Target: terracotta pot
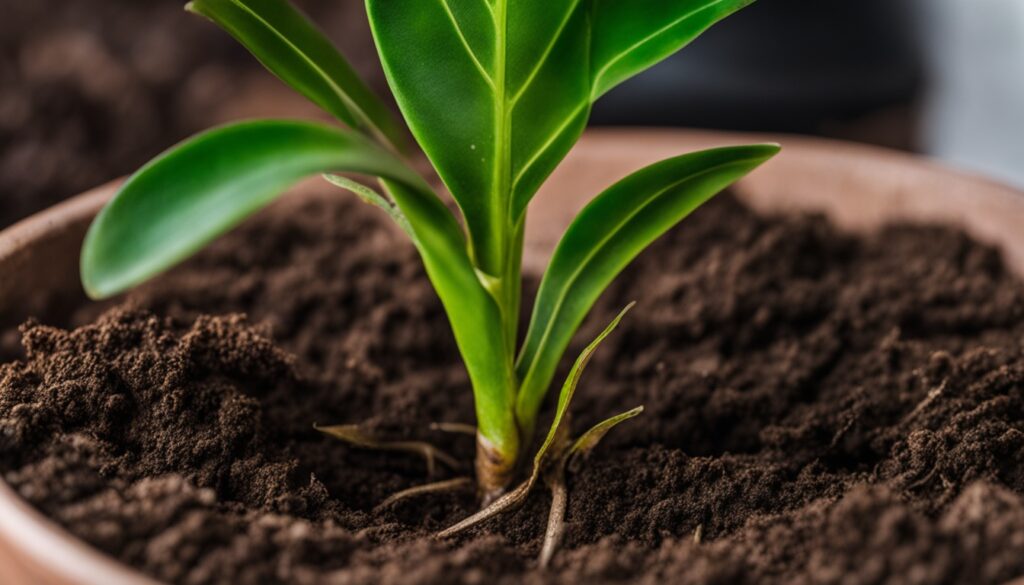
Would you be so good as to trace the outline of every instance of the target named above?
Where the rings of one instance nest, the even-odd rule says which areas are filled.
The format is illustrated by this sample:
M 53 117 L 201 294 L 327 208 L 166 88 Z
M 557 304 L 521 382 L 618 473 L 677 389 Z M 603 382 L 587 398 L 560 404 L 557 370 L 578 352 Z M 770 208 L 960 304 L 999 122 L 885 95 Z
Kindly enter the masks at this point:
M 995 183 L 951 171 L 916 157 L 870 147 L 798 137 L 771 137 L 671 130 L 602 130 L 590 131 L 535 200 L 527 233 L 526 270 L 541 271 L 545 258 L 576 211 L 595 194 L 615 180 L 648 163 L 699 148 L 770 139 L 784 143 L 783 154 L 739 184 L 738 191 L 754 207 L 767 211 L 817 210 L 825 213 L 841 226 L 858 231 L 899 219 L 959 225 L 978 239 L 1001 246 L 1011 267 L 1024 275 L 1024 193 Z M 82 298 L 77 275 L 78 250 L 87 224 L 117 186 L 112 184 L 77 197 L 0 232 L 0 324 L 18 321 L 49 303 L 75 303 Z M 0 584 L 71 584 L 110 585 L 154 583 L 74 538 L 21 500 L 6 483 L 0 482 Z

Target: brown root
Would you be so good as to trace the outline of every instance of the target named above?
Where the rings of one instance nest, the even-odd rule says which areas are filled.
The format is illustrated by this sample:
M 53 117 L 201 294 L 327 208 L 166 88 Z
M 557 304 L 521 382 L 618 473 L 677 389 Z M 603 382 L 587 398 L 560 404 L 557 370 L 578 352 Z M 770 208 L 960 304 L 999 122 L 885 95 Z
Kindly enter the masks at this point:
M 540 568 L 547 568 L 555 552 L 561 543 L 564 532 L 564 520 L 566 515 L 568 495 L 565 478 L 565 465 L 560 463 L 552 467 L 550 471 L 545 476 L 546 483 L 551 492 L 552 498 L 545 535 L 539 559 Z
M 468 477 L 461 477 L 413 487 L 394 493 L 379 504 L 375 509 L 380 510 L 386 508 L 398 502 L 417 496 L 431 494 L 451 492 L 466 489 L 473 486 L 473 480 Z
M 386 441 L 380 440 L 361 430 L 358 425 L 344 425 L 322 426 L 314 425 L 315 429 L 330 436 L 341 440 L 355 447 L 371 450 L 405 452 L 421 456 L 425 460 L 428 476 L 434 476 L 436 471 L 436 462 L 440 462 L 452 469 L 459 469 L 459 463 L 455 458 L 427 442 L 417 441 Z
M 477 429 L 475 426 L 465 423 L 441 422 L 435 422 L 430 424 L 430 430 L 456 434 L 464 434 L 476 437 Z
M 453 536 L 504 512 L 514 509 L 524 502 L 533 486 L 534 482 L 532 478 L 512 491 L 500 496 L 491 503 L 476 513 L 437 534 L 438 538 L 445 538 Z

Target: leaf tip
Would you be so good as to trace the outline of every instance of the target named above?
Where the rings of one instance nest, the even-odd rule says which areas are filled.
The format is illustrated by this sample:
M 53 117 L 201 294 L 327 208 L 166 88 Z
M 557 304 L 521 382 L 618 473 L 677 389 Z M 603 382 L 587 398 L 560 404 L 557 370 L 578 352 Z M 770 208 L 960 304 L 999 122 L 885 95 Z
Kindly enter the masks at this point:
M 626 315 L 637 305 L 637 301 L 633 300 L 626 305 L 618 314 L 609 325 L 601 337 L 602 338 L 613 330 Z
M 763 153 L 763 158 L 765 161 L 769 160 L 779 154 L 782 150 L 782 146 L 780 143 L 772 142 L 764 143 L 761 146 Z
M 202 0 L 193 0 L 186 3 L 184 6 L 185 11 L 192 14 L 214 22 L 213 18 L 208 11 L 210 7 L 206 7 L 206 11 L 201 5 Z
M 740 148 L 744 148 L 750 157 L 750 162 L 754 165 L 751 170 L 770 160 L 780 153 L 782 149 L 782 144 L 775 142 L 765 142 L 752 144 Z
M 83 276 L 81 280 L 83 289 L 89 299 L 95 301 L 105 300 L 109 295 L 105 294 L 100 288 L 94 285 L 91 281 Z

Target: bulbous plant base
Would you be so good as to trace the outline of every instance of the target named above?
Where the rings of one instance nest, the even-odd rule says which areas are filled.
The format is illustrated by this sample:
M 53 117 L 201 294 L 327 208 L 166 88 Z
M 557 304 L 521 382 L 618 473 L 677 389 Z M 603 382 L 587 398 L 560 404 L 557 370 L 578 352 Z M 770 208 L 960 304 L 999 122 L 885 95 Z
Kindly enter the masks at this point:
M 488 440 L 478 433 L 476 443 L 476 449 L 475 466 L 478 492 L 483 509 L 488 506 L 504 493 L 511 482 L 516 471 L 516 462 L 505 457 Z

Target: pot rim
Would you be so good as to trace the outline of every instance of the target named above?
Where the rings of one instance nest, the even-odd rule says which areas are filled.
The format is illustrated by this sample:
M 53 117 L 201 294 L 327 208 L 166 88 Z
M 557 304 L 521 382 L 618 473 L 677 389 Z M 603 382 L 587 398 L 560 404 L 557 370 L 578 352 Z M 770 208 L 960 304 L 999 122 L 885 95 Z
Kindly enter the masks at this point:
M 74 196 L 27 217 L 5 228 L 0 231 L 0 263 L 25 247 L 47 236 L 57 230 L 63 230 L 82 221 L 88 221 L 97 214 L 102 207 L 113 195 L 117 187 L 123 182 L 125 178 L 119 178 Z
M 643 152 L 673 147 L 676 153 L 694 148 L 750 142 L 779 141 L 793 161 L 773 177 L 769 167 L 759 170 L 750 181 L 757 181 L 761 189 L 777 194 L 785 188 L 784 182 L 806 159 L 808 170 L 841 160 L 836 169 L 859 167 L 859 172 L 903 173 L 899 179 L 889 177 L 895 197 L 898 192 L 922 177 L 929 177 L 928 185 L 947 185 L 944 189 L 984 193 L 983 198 L 1015 210 L 1013 217 L 1024 218 L 1024 193 L 997 181 L 950 168 L 930 159 L 885 148 L 826 139 L 787 135 L 739 133 L 660 128 L 600 128 L 588 130 L 580 144 L 589 143 L 590 147 L 616 145 L 622 154 L 622 144 L 637 144 L 637 138 L 645 139 Z M 78 538 L 24 500 L 0 477 L 0 551 L 5 548 L 46 575 L 53 575 L 69 583 L 104 585 L 160 585 L 156 581 Z M 0 270 L 16 267 L 10 261 L 20 253 L 67 230 L 82 229 L 113 195 L 123 179 L 118 179 L 53 206 L 0 231 Z M 564 227 L 582 205 L 600 190 L 591 190 L 593 178 L 579 182 L 579 166 L 565 165 L 551 179 L 562 183 L 557 187 L 549 183 L 537 198 L 550 198 L 565 195 L 569 201 L 559 207 L 544 227 Z M 1004 225 L 990 234 L 966 226 L 973 237 L 999 244 L 1012 237 L 1024 240 L 1024 235 L 1008 236 Z M 939 221 L 966 227 L 952 218 L 956 214 L 971 216 L 970 211 L 945 209 L 939 217 L 925 212 L 922 221 Z M 549 238 L 538 237 L 526 249 L 536 259 L 554 244 Z M 1020 274 L 1024 265 L 1024 248 L 1010 262 Z M 857 218 L 845 223 L 840 217 L 839 225 L 862 227 Z M 904 211 L 921 214 L 921 209 L 911 206 Z M 592 153 L 581 163 L 594 165 Z M 769 206 L 770 210 L 793 209 L 783 206 Z M 4 290 L 0 285 L 0 305 L 4 302 Z M 748 190 L 741 182 L 740 191 L 745 197 Z M 831 216 L 836 209 L 822 209 Z M 651 142 L 663 145 L 651 149 Z M 586 198 L 574 192 L 585 191 Z M 754 208 L 764 209 L 754 201 Z
M 101 585 L 159 585 L 159 583 L 76 537 L 26 501 L 0 475 L 0 531 L 1 547 L 7 545 L 11 554 L 22 554 L 32 571 L 56 574 L 68 582 Z M 80 194 L 28 217 L 0 231 L 0 265 L 17 260 L 17 256 L 28 247 L 50 239 L 53 235 L 90 221 L 113 195 L 123 179 L 119 179 Z

